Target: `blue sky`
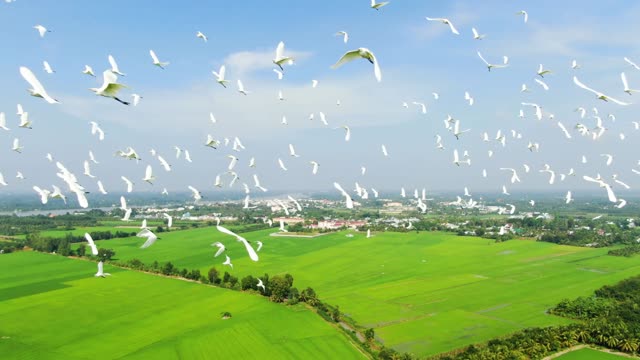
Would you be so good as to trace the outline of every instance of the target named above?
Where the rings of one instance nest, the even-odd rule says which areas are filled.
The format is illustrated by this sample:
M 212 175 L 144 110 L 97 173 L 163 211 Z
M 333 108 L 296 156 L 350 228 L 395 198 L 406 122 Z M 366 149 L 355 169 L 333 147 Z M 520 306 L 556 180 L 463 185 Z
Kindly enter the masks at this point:
M 258 174 L 267 188 L 283 190 L 332 190 L 334 180 L 351 189 L 356 181 L 363 186 L 399 192 L 400 187 L 445 190 L 499 191 L 506 184 L 514 196 L 526 197 L 529 190 L 548 190 L 562 196 L 568 189 L 599 189 L 581 180 L 582 175 L 610 177 L 615 174 L 633 187 L 640 183 L 631 171 L 636 165 L 635 145 L 640 132 L 633 129 L 637 105 L 624 107 L 600 101 L 571 82 L 574 75 L 590 86 L 621 100 L 638 102 L 622 91 L 620 72 L 625 71 L 632 87 L 640 88 L 640 73 L 622 60 L 625 56 L 640 62 L 640 49 L 635 38 L 640 5 L 627 1 L 438 1 L 393 1 L 378 12 L 369 8 L 367 0 L 308 2 L 279 1 L 181 2 L 160 5 L 155 1 L 120 1 L 100 2 L 19 0 L 0 4 L 0 43 L 4 50 L 0 62 L 0 111 L 6 112 L 10 132 L 0 131 L 0 169 L 9 184 L 1 192 L 31 191 L 32 186 L 62 185 L 55 175 L 56 167 L 43 158 L 48 151 L 74 172 L 85 187 L 95 193 L 95 180 L 82 176 L 82 164 L 91 149 L 100 162 L 92 171 L 112 194 L 125 190 L 120 174 L 136 182 L 135 191 L 184 191 L 189 184 L 205 191 L 213 190 L 214 176 L 225 173 L 230 153 L 241 159 L 236 169 L 242 182 L 252 183 L 252 174 Z M 112 100 L 95 96 L 87 89 L 101 82 L 80 73 L 86 63 L 99 75 L 108 67 L 108 55 L 113 54 L 125 76 L 118 80 L 129 86 L 121 95 L 128 100 L 133 92 L 144 96 L 138 107 L 125 107 Z M 346 50 L 367 47 L 375 53 L 384 72 L 381 84 L 375 81 L 370 63 L 358 60 L 333 71 L 330 67 Z M 50 105 L 27 94 L 27 85 L 18 72 L 19 65 L 30 67 L 47 89 L 62 104 Z M 284 80 L 277 80 L 271 61 L 277 42 L 285 41 L 287 53 L 296 58 L 296 64 L 285 68 Z M 608 131 L 598 140 L 580 136 L 573 128 L 579 121 L 592 129 L 595 125 L 591 109 L 596 105 Z M 203 146 L 208 133 L 219 139 L 239 137 L 247 149 L 239 153 L 224 147 L 214 150 Z M 560 174 L 574 168 L 578 175 L 549 186 L 546 175 L 537 172 L 547 163 Z M 442 126 L 447 113 L 460 120 L 462 129 L 472 129 L 458 140 Z M 510 57 L 510 67 L 488 72 L 475 53 L 480 50 L 489 62 L 500 62 L 504 54 Z M 17 128 L 16 103 L 21 103 L 34 122 L 31 130 Z M 114 157 L 115 150 L 133 146 L 143 159 L 139 164 Z M 540 62 L 554 72 L 545 78 L 551 90 L 545 91 L 533 81 Z M 229 89 L 216 85 L 211 71 L 226 63 Z M 471 167 L 452 165 L 452 150 L 470 151 Z M 482 142 L 481 133 L 488 132 L 493 140 L 498 129 L 508 135 L 507 146 Z M 450 18 L 462 35 L 452 35 L 446 25 L 425 21 L 425 16 Z M 152 147 L 172 163 L 173 171 L 166 174 L 149 152 Z M 107 134 L 103 143 L 90 135 L 89 121 L 97 121 Z M 517 167 L 523 181 L 513 185 L 500 167 Z M 539 103 L 546 118 L 539 122 L 522 102 Z M 149 48 L 170 64 L 164 71 L 151 65 Z M 154 186 L 142 182 L 145 165 L 152 164 L 157 180 Z M 173 145 L 190 150 L 193 164 L 174 157 Z M 236 92 L 235 80 L 240 78 L 251 93 L 246 97 Z M 32 27 L 40 23 L 53 31 L 41 39 Z M 16 136 L 25 148 L 21 155 L 9 150 Z M 488 36 L 480 41 L 471 39 L 471 26 Z M 560 120 L 574 137 L 566 140 L 556 124 Z M 343 125 L 351 126 L 353 140 L 345 143 Z M 345 45 L 335 32 L 347 30 L 351 40 Z M 580 105 L 590 110 L 584 120 L 573 110 Z M 428 113 L 422 115 L 412 101 L 427 103 Z M 46 59 L 57 73 L 47 75 L 41 68 Z M 288 156 L 288 143 L 294 144 L 301 158 Z M 468 90 L 477 102 L 470 107 L 462 97 Z M 540 151 L 533 153 L 526 148 L 529 141 L 540 143 Z M 602 153 L 614 154 L 614 164 L 606 167 Z M 320 173 L 311 176 L 311 159 L 320 163 Z M 442 135 L 445 150 L 436 150 L 435 135 Z M 210 37 L 206 44 L 194 36 L 198 30 Z M 318 122 L 320 110 L 326 114 L 329 127 Z M 289 170 L 285 172 L 278 168 L 277 159 L 282 158 Z M 518 10 L 529 12 L 529 22 L 524 24 Z M 583 66 L 577 71 L 569 67 L 574 58 Z M 390 158 L 382 157 L 381 143 L 388 147 Z M 246 166 L 252 156 L 258 161 L 255 169 Z M 520 93 L 521 83 L 526 83 L 532 92 Z M 14 179 L 16 171 L 22 171 L 27 180 Z M 218 124 L 209 123 L 209 111 L 217 117 Z M 522 134 L 522 139 L 512 139 L 511 129 Z M 517 118 L 520 108 L 526 111 L 526 119 Z M 532 172 L 525 175 L 522 164 L 531 166 Z M 318 88 L 311 89 L 311 79 L 319 80 Z M 286 101 L 278 101 L 278 90 L 283 91 Z M 360 174 L 360 166 L 368 167 L 365 177 Z M 583 154 L 589 159 L 586 165 L 579 161 Z M 279 124 L 285 115 L 290 125 Z M 437 102 L 430 93 L 440 93 Z

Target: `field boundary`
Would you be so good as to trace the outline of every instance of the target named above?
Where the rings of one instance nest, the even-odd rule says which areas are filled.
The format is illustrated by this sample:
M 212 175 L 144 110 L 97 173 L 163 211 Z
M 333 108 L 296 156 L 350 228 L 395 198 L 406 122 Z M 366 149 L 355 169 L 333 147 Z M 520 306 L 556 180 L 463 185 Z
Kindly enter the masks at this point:
M 556 353 L 543 358 L 542 360 L 550 360 L 554 359 L 571 352 L 587 348 L 593 350 L 601 352 L 628 358 L 633 359 L 640 359 L 639 357 L 605 348 L 598 348 L 584 344 L 580 344 L 582 345 L 577 345 Z
M 275 233 L 270 233 L 270 236 L 275 237 L 281 237 L 288 238 L 286 237 L 293 238 L 314 238 L 330 234 L 333 234 L 334 232 L 319 233 L 314 235 L 291 234 L 289 234 L 285 233 L 273 232 Z

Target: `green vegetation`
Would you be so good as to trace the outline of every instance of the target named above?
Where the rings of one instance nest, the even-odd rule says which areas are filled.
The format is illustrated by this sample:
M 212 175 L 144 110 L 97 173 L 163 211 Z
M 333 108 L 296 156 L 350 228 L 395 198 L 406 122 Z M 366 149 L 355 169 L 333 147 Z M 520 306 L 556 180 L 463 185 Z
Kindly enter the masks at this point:
M 633 246 L 629 246 L 618 249 L 614 249 L 609 251 L 608 254 L 614 256 L 621 256 L 630 257 L 636 254 L 640 253 L 640 245 L 631 245 Z
M 302 306 L 284 306 L 270 302 L 259 296 L 155 276 L 105 265 L 105 270 L 113 275 L 105 279 L 92 277 L 96 270 L 96 263 L 32 252 L 0 255 L 0 352 L 3 358 L 64 359 L 106 359 L 123 357 L 137 359 L 210 359 L 214 353 L 216 358 L 279 359 L 293 358 L 318 359 L 334 358 L 347 359 L 365 358 L 348 339 L 333 327 Z M 223 320 L 221 315 L 224 311 L 234 315 L 231 319 Z
M 626 358 L 622 356 L 609 353 L 588 348 L 581 349 L 569 352 L 554 359 L 563 360 L 586 360 L 584 359 L 593 360 L 622 360 Z
M 258 240 L 264 243 L 259 262 L 249 260 L 243 245 L 211 228 L 201 228 L 161 234 L 156 244 L 145 250 L 138 248 L 145 240 L 136 238 L 116 239 L 97 243 L 115 250 L 118 262 L 138 259 L 145 264 L 170 262 L 180 268 L 198 269 L 206 275 L 212 266 L 222 269 L 223 256 L 214 259 L 211 243 L 221 240 L 227 247 L 227 253 L 232 259 L 234 269 L 224 269 L 239 279 L 266 273 L 274 275 L 294 274 L 298 289 L 313 287 L 323 302 L 339 306 L 342 318 L 353 318 L 361 327 L 360 332 L 372 327 L 385 346 L 421 356 L 436 354 L 511 333 L 528 327 L 567 324 L 570 320 L 545 313 L 564 298 L 587 295 L 602 285 L 611 284 L 640 272 L 640 264 L 632 258 L 615 258 L 607 255 L 607 249 L 580 248 L 533 241 L 514 240 L 498 243 L 484 239 L 437 232 L 376 233 L 368 240 L 362 232 L 349 239 L 344 231 L 311 239 L 270 237 L 270 230 L 242 234 L 255 244 Z

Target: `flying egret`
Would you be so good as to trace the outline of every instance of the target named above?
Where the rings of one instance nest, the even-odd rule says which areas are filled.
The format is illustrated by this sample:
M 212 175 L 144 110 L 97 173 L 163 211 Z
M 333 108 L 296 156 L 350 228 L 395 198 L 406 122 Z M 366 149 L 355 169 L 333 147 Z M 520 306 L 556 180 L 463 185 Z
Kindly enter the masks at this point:
M 471 164 L 471 159 L 469 158 L 466 159 L 461 161 L 459 158 L 459 154 L 457 149 L 454 149 L 454 154 L 453 152 L 454 158 L 453 163 L 457 165 L 458 166 L 460 166 L 460 164 L 466 164 L 470 166 Z
M 267 192 L 267 189 L 262 186 L 256 173 L 255 175 L 254 173 L 253 177 L 254 183 L 254 187 L 258 188 L 259 189 L 264 192 Z
M 125 74 L 121 72 L 120 71 L 118 66 L 113 56 L 112 55 L 108 55 L 108 60 L 111 66 L 111 72 L 118 75 L 125 76 Z
M 485 60 L 480 51 L 477 51 L 477 54 L 480 59 L 484 62 L 488 69 L 488 71 L 491 71 L 492 68 L 504 68 L 509 66 L 508 64 L 508 60 L 505 56 L 505 58 L 506 59 L 503 64 L 499 65 L 493 64 L 491 64 Z
M 379 10 L 380 8 L 389 4 L 389 2 L 376 2 L 376 0 L 371 0 L 370 6 L 372 9 Z
M 286 171 L 288 170 L 281 159 L 279 158 L 278 157 L 278 162 L 279 166 L 282 170 Z
M 226 256 L 226 260 L 223 263 L 223 265 L 227 265 L 231 267 L 233 270 L 233 263 L 232 265 L 231 260 L 229 256 L 228 255 L 224 255 Z
M 104 277 L 112 275 L 109 273 L 105 273 L 103 269 L 103 261 L 99 261 L 97 265 L 97 273 L 93 276 L 98 277 Z
M 147 248 L 154 244 L 158 238 L 152 231 L 146 228 L 136 234 L 136 237 L 146 238 L 147 239 L 140 248 L 143 249 Z
M 32 123 L 29 119 L 29 113 L 24 111 L 20 117 L 20 120 L 19 127 L 22 128 L 32 129 L 31 125 Z
M 43 67 L 45 72 L 49 74 L 51 74 L 55 72 L 47 61 L 43 61 Z
M 51 32 L 52 31 L 47 29 L 47 28 L 42 25 L 38 25 L 40 24 L 36 25 L 33 28 L 37 30 L 41 38 L 45 38 L 44 37 L 47 32 Z
M 345 31 L 340 31 L 335 34 L 337 36 L 342 36 L 343 38 L 343 42 L 346 44 L 348 42 L 349 38 L 349 36 L 347 32 Z
M 21 76 L 30 84 L 31 88 L 28 90 L 32 96 L 37 97 L 43 98 L 47 102 L 51 104 L 59 103 L 59 101 L 55 99 L 48 95 L 48 94 L 42 85 L 29 68 L 22 66 L 19 68 Z
M 85 160 L 83 165 L 84 169 L 84 175 L 89 177 L 91 178 L 95 178 L 95 176 L 91 174 L 91 170 L 89 161 Z
M 188 189 L 191 190 L 194 200 L 195 201 L 201 200 L 202 199 L 202 195 L 201 195 L 200 191 L 199 191 L 194 187 L 190 185 L 189 184 Z
M 6 131 L 7 131 L 11 130 L 6 126 L 6 117 L 4 112 L 0 112 L 0 129 L 2 129 Z
M 126 177 L 125 176 L 121 176 L 121 179 L 126 183 L 127 187 L 127 193 L 131 193 L 133 189 L 133 182 Z
M 133 99 L 133 106 L 137 106 L 138 105 L 140 101 L 143 97 L 138 94 L 134 94 L 136 93 L 132 94 L 131 95 Z
M 640 70 L 640 67 L 634 62 L 627 57 L 624 57 L 624 61 L 628 63 L 630 65 L 637 70 Z
M 234 236 L 238 242 L 240 242 L 244 245 L 247 252 L 249 256 L 252 261 L 256 261 L 260 260 L 256 252 L 251 245 L 246 239 L 239 235 L 233 232 L 218 224 L 216 227 L 218 231 L 231 236 Z M 228 255 L 227 257 L 227 261 L 229 261 Z
M 216 242 L 211 245 L 211 246 L 215 246 L 219 248 L 218 249 L 214 255 L 214 257 L 218 257 L 219 255 L 225 251 L 226 247 L 220 242 Z
M 226 69 L 225 65 L 222 65 L 219 70 L 218 72 L 212 71 L 213 74 L 216 78 L 216 82 L 217 82 L 221 85 L 226 88 L 226 83 L 230 82 L 229 81 L 225 79 Z
M 159 156 L 158 154 L 157 159 L 166 172 L 170 172 L 171 170 L 171 166 L 160 154 Z
M 117 77 L 116 73 L 111 70 L 107 70 L 103 72 L 103 85 L 99 88 L 90 88 L 89 90 L 93 91 L 97 95 L 112 98 L 117 101 L 125 105 L 129 105 L 131 103 L 120 100 L 117 96 L 117 93 L 123 88 L 127 86 L 117 83 Z
M 533 80 L 540 85 L 545 91 L 547 91 L 549 90 L 549 86 L 543 81 L 539 79 L 538 80 L 537 78 Z
M 573 78 L 573 82 L 579 87 L 595 94 L 597 98 L 606 102 L 611 101 L 617 104 L 625 106 L 630 104 L 615 99 L 595 90 L 588 87 L 581 82 L 579 80 L 575 75 Z
M 155 181 L 155 175 L 154 177 L 151 165 L 147 165 L 145 171 L 145 176 L 143 177 L 143 181 L 150 183 L 148 184 L 153 184 L 154 179 Z
M 100 127 L 99 124 L 94 121 L 92 121 L 90 122 L 91 126 L 91 134 L 93 135 L 98 134 L 98 137 L 100 141 L 104 140 L 105 133 L 104 132 Z
M 167 228 L 171 229 L 170 228 L 172 227 L 173 219 L 169 214 L 165 213 L 161 214 L 167 219 Z
M 201 39 L 206 43 L 208 40 L 207 36 L 200 31 L 199 30 L 196 34 L 196 37 Z
M 41 188 L 37 186 L 32 186 L 33 190 L 37 192 L 40 197 L 41 203 L 43 204 L 47 204 L 50 193 L 50 191 L 46 189 L 41 189 Z M 7 184 L 4 180 L 4 176 L 0 173 L 0 184 L 4 186 L 7 186 Z
M 106 195 L 108 194 L 103 185 L 101 181 L 99 180 L 97 183 L 98 188 L 100 193 L 104 195 Z
M 95 158 L 95 157 L 92 151 L 90 149 L 89 154 L 89 160 L 95 164 L 99 164 Z
M 312 174 L 315 175 L 317 174 L 319 166 L 318 162 L 314 161 L 310 161 L 310 163 L 313 167 L 312 168 Z
M 239 92 L 244 95 L 246 95 L 251 92 L 245 90 L 242 81 L 238 79 L 237 81 L 238 91 Z
M 633 92 L 639 92 L 640 90 L 631 89 L 628 84 L 628 82 L 626 76 L 624 72 L 621 73 L 621 78 L 624 88 L 624 92 L 629 93 L 627 94 L 632 95 Z
M 256 250 L 256 252 L 259 252 L 261 249 L 263 245 L 264 244 L 260 241 L 256 241 L 256 242 L 258 246 Z
M 523 19 L 524 23 L 527 23 L 528 21 L 528 15 L 527 11 L 523 10 L 520 11 L 515 14 L 518 15 L 523 15 Z
M 335 69 L 341 66 L 346 63 L 356 59 L 361 58 L 368 60 L 374 67 L 374 74 L 378 82 L 380 82 L 382 77 L 381 72 L 378 61 L 373 53 L 369 49 L 365 48 L 360 48 L 353 50 L 349 51 L 342 56 L 331 68 Z
M 475 27 L 474 26 L 472 29 L 473 38 L 476 40 L 481 40 L 487 35 L 481 34 L 480 35 Z
M 301 156 L 297 154 L 293 145 L 294 144 L 289 144 L 289 150 L 290 156 L 295 157 L 299 157 Z
M 266 288 L 262 280 L 263 279 L 258 278 L 258 284 L 255 286 L 258 288 L 262 288 L 263 294 L 266 290 Z
M 13 143 L 12 150 L 18 153 L 21 153 L 23 149 L 23 147 L 19 145 L 19 140 L 18 138 L 14 138 Z
M 278 45 L 277 45 L 275 57 L 272 61 L 276 65 L 282 70 L 284 70 L 282 65 L 286 63 L 289 64 L 293 63 L 293 58 L 285 56 L 284 55 L 284 42 L 280 41 Z
M 339 183 L 335 182 L 334 183 L 334 187 L 345 197 L 346 205 L 346 206 L 348 209 L 352 209 L 353 207 L 353 201 L 350 195 L 343 189 Z
M 431 21 L 437 21 L 442 23 L 448 25 L 452 33 L 456 35 L 459 35 L 459 33 L 457 29 L 454 26 L 449 19 L 443 18 L 434 18 L 426 17 L 426 20 Z

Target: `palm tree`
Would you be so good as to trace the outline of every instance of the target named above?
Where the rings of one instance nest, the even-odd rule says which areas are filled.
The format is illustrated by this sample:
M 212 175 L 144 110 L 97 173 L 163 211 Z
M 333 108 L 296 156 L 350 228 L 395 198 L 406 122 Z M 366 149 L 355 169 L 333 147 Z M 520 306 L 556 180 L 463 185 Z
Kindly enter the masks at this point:
M 606 345 L 610 348 L 614 348 L 618 345 L 619 341 L 618 339 L 613 336 L 609 336 L 606 341 Z
M 624 339 L 618 343 L 618 349 L 625 352 L 632 353 L 630 352 L 635 352 L 638 348 L 638 343 L 633 339 L 626 338 Z

